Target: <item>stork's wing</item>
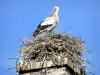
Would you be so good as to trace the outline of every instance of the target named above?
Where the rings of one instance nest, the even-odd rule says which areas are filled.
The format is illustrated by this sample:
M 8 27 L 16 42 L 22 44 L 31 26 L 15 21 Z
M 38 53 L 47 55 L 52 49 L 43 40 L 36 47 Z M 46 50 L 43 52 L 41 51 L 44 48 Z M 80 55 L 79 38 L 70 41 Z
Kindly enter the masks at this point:
M 52 25 L 55 21 L 54 17 L 49 17 L 45 19 L 41 24 L 41 26 L 45 26 Z
M 53 18 L 54 17 L 49 17 L 45 19 L 45 20 L 41 22 L 37 28 L 38 29 L 44 29 L 52 25 L 55 21 Z
M 43 21 L 42 21 L 37 28 L 39 30 L 45 29 L 46 28 L 52 25 L 53 24 L 44 25 L 40 25 L 45 22 Z
M 45 29 L 49 27 L 50 26 L 52 26 L 55 22 L 55 21 L 54 17 L 49 17 L 47 18 L 39 24 L 39 25 L 33 35 L 34 36 L 38 35 L 40 31 Z
M 50 25 L 51 27 L 51 24 L 47 25 L 42 25 L 41 27 L 41 24 L 45 21 L 42 21 L 37 28 L 33 34 L 33 36 L 34 36 L 38 35 L 41 30 L 45 30 L 44 29 L 49 27 Z

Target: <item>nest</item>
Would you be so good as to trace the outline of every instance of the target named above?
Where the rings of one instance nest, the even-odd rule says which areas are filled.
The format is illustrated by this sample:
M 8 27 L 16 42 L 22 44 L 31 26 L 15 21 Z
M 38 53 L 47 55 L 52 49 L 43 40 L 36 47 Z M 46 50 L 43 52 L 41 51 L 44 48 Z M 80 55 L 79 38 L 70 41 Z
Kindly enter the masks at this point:
M 47 33 L 44 35 L 42 35 L 35 39 L 31 38 L 29 38 L 22 42 L 20 49 L 21 55 L 22 58 L 27 59 L 33 60 L 36 61 L 41 61 L 39 62 L 43 61 L 44 57 L 47 61 L 50 60 L 51 60 L 55 62 L 54 60 L 56 60 L 57 56 L 59 56 L 63 58 L 68 58 L 70 59 L 79 65 L 79 67 L 83 66 L 84 64 L 84 58 L 82 52 L 83 54 L 84 49 L 85 41 L 84 42 L 81 38 L 68 35 L 69 34 L 65 34 L 51 33 Z

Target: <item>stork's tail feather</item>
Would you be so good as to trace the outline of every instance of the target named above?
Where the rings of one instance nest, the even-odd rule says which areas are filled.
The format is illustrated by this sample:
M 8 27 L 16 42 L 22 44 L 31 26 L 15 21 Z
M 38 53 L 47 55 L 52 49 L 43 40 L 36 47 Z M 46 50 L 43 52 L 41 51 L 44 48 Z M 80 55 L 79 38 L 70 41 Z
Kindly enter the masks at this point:
M 39 31 L 37 29 L 33 34 L 33 35 L 36 39 L 37 34 L 38 36 Z

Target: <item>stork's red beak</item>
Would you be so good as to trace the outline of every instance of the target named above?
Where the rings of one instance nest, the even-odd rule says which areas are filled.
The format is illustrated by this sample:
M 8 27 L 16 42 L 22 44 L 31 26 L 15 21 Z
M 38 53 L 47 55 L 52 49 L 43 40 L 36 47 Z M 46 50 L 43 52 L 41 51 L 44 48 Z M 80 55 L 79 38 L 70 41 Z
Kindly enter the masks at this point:
M 55 12 L 56 10 L 55 8 L 49 15 L 49 16 Z

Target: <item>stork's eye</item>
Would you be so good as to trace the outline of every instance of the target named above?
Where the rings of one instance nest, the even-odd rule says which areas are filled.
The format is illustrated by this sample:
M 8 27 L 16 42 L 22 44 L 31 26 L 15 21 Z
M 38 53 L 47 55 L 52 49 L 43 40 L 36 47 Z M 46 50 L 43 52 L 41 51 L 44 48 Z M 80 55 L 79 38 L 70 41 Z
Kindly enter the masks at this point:
M 55 9 L 57 9 L 56 7 Z

